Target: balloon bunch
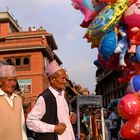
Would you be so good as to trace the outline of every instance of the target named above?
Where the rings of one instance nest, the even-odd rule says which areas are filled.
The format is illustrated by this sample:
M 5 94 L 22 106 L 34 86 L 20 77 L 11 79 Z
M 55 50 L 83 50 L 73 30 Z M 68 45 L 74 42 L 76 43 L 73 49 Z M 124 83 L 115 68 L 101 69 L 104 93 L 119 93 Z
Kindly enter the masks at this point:
M 91 49 L 98 48 L 98 57 L 94 63 L 96 66 L 106 70 L 112 70 L 117 69 L 122 71 L 123 73 L 122 77 L 119 78 L 119 82 L 124 83 L 129 83 L 127 89 L 129 93 L 122 97 L 118 104 L 118 111 L 121 117 L 126 121 L 121 129 L 121 134 L 123 138 L 130 140 L 140 140 L 140 81 L 140 24 L 140 0 L 71 0 L 74 8 L 81 11 L 84 15 L 84 19 L 80 25 L 82 28 L 87 28 L 86 32 L 84 36 L 88 43 L 91 43 Z
M 118 104 L 117 109 L 118 107 L 118 112 L 120 115 L 125 121 L 125 122 L 121 128 L 120 131 L 121 136 L 125 139 L 132 140 L 140 140 L 140 97 L 139 93 L 140 89 L 140 75 L 134 75 L 129 82 L 127 89 L 127 94 L 121 98 Z
M 86 32 L 84 36 L 88 43 L 91 43 L 91 47 L 92 49 L 97 48 L 98 50 L 98 57 L 94 64 L 98 67 L 100 67 L 103 69 L 108 70 L 112 70 L 117 69 L 121 70 L 125 73 L 124 74 L 119 80 L 121 82 L 128 82 L 132 76 L 133 76 L 140 73 L 140 67 L 138 67 L 140 64 L 140 0 L 71 0 L 74 8 L 81 11 L 81 12 L 84 16 L 84 18 L 80 26 L 84 28 L 87 28 Z

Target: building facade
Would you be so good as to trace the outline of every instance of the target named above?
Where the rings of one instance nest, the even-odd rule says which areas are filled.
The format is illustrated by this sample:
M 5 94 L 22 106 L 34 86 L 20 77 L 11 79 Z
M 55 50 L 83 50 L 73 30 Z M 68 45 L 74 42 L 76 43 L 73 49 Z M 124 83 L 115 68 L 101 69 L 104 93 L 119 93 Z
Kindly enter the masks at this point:
M 20 89 L 24 96 L 24 106 L 28 107 L 28 109 L 32 108 L 33 105 L 36 100 L 37 96 L 48 86 L 48 80 L 45 73 L 45 65 L 54 59 L 60 64 L 62 64 L 61 60 L 58 57 L 53 51 L 58 49 L 58 48 L 52 34 L 41 28 L 39 29 L 31 29 L 30 27 L 28 31 L 22 31 L 16 20 L 14 20 L 12 16 L 7 12 L 0 12 L 0 60 L 4 60 L 11 64 L 15 65 L 17 73 L 17 78 Z
M 108 106 L 110 102 L 114 99 L 116 99 L 120 98 L 125 95 L 126 91 L 126 89 L 127 83 L 123 83 L 119 82 L 119 79 L 123 74 L 121 70 L 118 70 L 108 71 L 101 68 L 98 68 L 96 72 L 96 82 L 97 80 L 96 88 L 95 90 L 97 95 L 102 95 L 103 102 L 103 106 L 106 107 Z

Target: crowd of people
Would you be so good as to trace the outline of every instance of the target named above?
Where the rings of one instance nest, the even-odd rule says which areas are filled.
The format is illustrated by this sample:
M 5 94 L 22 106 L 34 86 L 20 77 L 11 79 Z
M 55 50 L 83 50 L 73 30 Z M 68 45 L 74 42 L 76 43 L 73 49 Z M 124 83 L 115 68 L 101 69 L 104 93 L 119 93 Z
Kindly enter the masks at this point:
M 64 92 L 66 81 L 66 71 L 58 65 L 56 61 L 55 60 L 48 64 L 45 71 L 48 77 L 50 84 L 48 88 L 41 94 L 39 96 L 35 104 L 30 113 L 29 113 L 25 122 L 22 104 L 22 99 L 16 93 L 16 88 L 17 84 L 16 73 L 15 67 L 4 62 L 0 62 L 0 102 L 1 106 L 0 110 L 1 116 L 0 114 L 1 122 L 0 139 L 3 140 L 27 140 L 28 138 L 27 137 L 25 123 L 27 127 L 27 128 L 33 132 L 34 132 L 34 139 L 37 140 L 47 140 L 45 139 L 54 140 L 75 140 L 75 137 L 72 125 L 73 124 L 75 123 L 77 118 L 76 113 L 72 112 L 69 111 L 68 105 L 64 97 L 65 92 Z
M 65 92 L 65 87 L 67 75 L 65 70 L 59 66 L 54 59 L 50 64 L 48 64 L 45 71 L 50 83 L 49 87 L 39 95 L 35 104 L 32 109 L 29 113 L 25 122 L 24 114 L 21 97 L 17 94 L 16 90 L 17 85 L 16 72 L 15 67 L 4 62 L 0 61 L 0 106 L 1 104 L 0 113 L 1 126 L 0 135 L 0 140 L 27 140 L 31 136 L 33 140 L 78 140 L 77 133 L 77 117 L 76 113 L 70 111 L 68 105 L 64 96 Z M 118 134 L 120 127 L 120 120 L 118 115 L 112 107 L 109 107 L 105 116 L 104 115 L 105 121 L 106 131 L 108 136 L 107 140 L 119 140 Z M 89 131 L 85 123 L 81 121 L 80 124 L 80 140 L 89 140 L 85 138 L 89 135 Z M 102 134 L 101 127 L 101 121 L 99 121 L 101 118 L 100 113 L 98 120 L 98 130 L 100 134 Z
M 99 140 L 102 140 L 102 134 L 103 136 L 102 131 L 103 133 L 102 128 L 102 123 L 103 121 L 104 123 L 104 128 L 105 140 L 122 140 L 120 133 L 119 133 L 120 131 L 122 120 L 120 116 L 117 111 L 117 106 L 114 107 L 110 106 L 106 109 L 104 109 L 103 113 L 104 119 L 102 122 L 101 117 L 101 111 L 98 112 L 97 124 L 98 128 L 99 136 L 100 137 Z

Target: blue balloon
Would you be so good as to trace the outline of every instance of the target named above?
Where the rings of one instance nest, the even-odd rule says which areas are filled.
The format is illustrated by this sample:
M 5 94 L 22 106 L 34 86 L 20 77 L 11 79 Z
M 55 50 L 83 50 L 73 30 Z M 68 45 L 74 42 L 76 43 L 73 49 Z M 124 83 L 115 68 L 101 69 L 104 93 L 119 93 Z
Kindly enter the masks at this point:
M 94 66 L 95 65 L 98 67 L 100 67 L 99 61 L 97 60 L 95 60 L 94 62 Z
M 117 37 L 115 32 L 114 31 L 113 29 L 112 31 L 105 35 L 101 41 L 99 47 L 99 51 L 105 61 L 109 56 L 112 56 L 116 48 L 117 44 Z
M 139 63 L 140 61 L 140 46 L 139 44 L 136 48 L 136 59 Z
M 135 92 L 139 92 L 140 90 L 140 75 L 137 75 L 133 76 L 128 84 L 127 88 L 127 92 L 129 93 L 133 92 L 131 93 Z

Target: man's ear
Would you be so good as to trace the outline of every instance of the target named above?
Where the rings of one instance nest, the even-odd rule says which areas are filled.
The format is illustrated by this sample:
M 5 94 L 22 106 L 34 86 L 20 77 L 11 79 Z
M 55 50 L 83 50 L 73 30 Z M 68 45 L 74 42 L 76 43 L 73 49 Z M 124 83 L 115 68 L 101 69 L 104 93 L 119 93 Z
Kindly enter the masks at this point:
M 53 83 L 54 83 L 55 78 L 54 77 L 50 77 L 50 82 Z

